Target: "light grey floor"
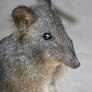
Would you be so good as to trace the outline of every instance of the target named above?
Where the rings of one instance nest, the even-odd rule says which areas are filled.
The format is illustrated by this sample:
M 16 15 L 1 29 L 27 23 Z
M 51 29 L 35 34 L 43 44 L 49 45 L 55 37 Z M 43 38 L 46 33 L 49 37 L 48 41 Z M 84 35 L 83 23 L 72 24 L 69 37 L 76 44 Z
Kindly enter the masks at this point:
M 69 69 L 68 74 L 66 75 L 64 80 L 62 84 L 62 91 L 60 92 L 92 92 L 92 0 L 51 0 L 60 8 L 64 10 L 70 14 L 71 14 L 76 17 L 78 21 L 77 22 L 76 24 L 71 24 L 68 22 L 64 20 L 63 21 L 63 22 L 65 26 L 66 30 L 72 39 L 73 39 L 76 51 L 79 59 L 81 63 L 81 67 L 79 69 L 75 70 Z M 14 31 L 13 26 L 11 20 L 10 13 L 14 7 L 15 7 L 21 4 L 22 5 L 26 4 L 27 5 L 32 5 L 34 2 L 34 0 L 0 0 L 0 39 L 8 35 L 13 31 Z

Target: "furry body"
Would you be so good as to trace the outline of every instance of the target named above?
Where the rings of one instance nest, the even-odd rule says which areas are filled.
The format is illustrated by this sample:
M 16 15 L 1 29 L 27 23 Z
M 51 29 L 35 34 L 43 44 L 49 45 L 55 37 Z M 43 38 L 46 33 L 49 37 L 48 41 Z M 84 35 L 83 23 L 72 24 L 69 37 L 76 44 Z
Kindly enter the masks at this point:
M 77 68 L 79 65 L 74 49 L 72 41 L 69 37 L 65 31 L 60 17 L 57 15 L 55 13 L 51 8 L 51 2 L 48 2 L 48 0 L 38 0 L 40 1 L 39 5 L 33 6 L 32 7 L 20 6 L 14 9 L 12 13 L 13 18 L 16 31 L 9 36 L 0 41 L 0 92 L 59 92 L 59 85 L 61 86 L 59 82 L 60 82 L 64 68 L 63 67 L 64 64 L 68 66 L 73 68 Z M 50 36 L 49 38 L 47 37 Z

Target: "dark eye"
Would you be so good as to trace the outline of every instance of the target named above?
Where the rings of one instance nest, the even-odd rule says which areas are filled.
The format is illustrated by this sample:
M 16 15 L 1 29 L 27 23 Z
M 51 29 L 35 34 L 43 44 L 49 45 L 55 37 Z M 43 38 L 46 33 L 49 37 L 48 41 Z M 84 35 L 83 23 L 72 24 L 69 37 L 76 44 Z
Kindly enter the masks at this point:
M 43 36 L 43 37 L 45 40 L 49 40 L 53 38 L 52 37 L 51 33 L 45 33 Z

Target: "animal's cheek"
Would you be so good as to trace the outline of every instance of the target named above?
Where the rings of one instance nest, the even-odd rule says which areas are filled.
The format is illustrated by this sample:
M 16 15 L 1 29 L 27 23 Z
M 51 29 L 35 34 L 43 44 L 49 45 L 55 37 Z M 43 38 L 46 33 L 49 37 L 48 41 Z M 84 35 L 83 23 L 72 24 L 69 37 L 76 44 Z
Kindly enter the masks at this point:
M 44 48 L 46 49 L 42 52 L 42 58 L 44 62 L 46 68 L 50 70 L 51 69 L 53 69 L 59 65 L 60 65 L 60 63 L 56 57 L 56 55 L 53 49 L 53 52 L 52 49 L 48 49 Z
M 54 59 L 55 57 L 55 53 L 53 49 L 45 48 L 44 49 L 42 52 L 43 54 L 43 58 L 50 59 Z

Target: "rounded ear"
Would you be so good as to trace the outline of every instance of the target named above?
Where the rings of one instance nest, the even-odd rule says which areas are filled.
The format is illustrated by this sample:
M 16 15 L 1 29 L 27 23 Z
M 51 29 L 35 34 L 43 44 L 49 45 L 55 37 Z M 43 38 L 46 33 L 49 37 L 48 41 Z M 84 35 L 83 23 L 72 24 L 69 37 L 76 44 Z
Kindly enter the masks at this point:
M 12 13 L 12 15 L 15 25 L 19 28 L 24 29 L 22 28 L 27 28 L 32 24 L 34 23 L 36 19 L 35 16 L 34 12 L 28 7 L 24 6 L 20 6 L 16 8 L 15 8 Z

